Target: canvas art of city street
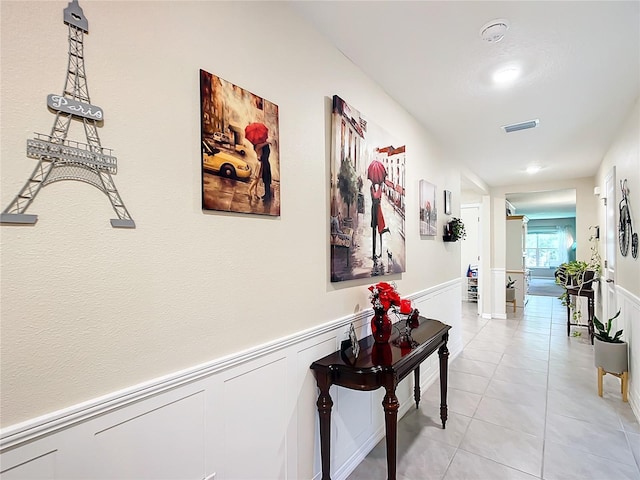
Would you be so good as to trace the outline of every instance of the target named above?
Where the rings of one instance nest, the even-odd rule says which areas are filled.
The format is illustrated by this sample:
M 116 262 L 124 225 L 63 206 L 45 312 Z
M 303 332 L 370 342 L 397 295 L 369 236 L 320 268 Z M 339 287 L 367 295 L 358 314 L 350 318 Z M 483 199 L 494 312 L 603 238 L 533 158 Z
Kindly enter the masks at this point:
M 330 201 L 331 282 L 338 282 L 353 279 L 381 276 L 405 272 L 405 145 L 398 142 L 380 127 L 365 120 L 359 112 L 338 96 L 333 96 L 332 123 Z
M 277 105 L 204 70 L 200 70 L 201 106 L 202 196 L 202 209 L 280 216 L 279 114 Z

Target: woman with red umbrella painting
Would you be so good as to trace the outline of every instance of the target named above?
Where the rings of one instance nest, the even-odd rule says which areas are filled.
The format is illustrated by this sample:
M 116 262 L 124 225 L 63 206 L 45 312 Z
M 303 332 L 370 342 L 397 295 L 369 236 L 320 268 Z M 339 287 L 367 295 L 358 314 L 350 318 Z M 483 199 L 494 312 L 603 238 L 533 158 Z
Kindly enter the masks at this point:
M 271 171 L 271 167 L 269 162 L 270 148 L 269 142 L 267 142 L 268 134 L 268 129 L 263 123 L 255 122 L 245 126 L 245 137 L 253 144 L 258 160 L 260 163 L 260 170 L 265 189 L 264 195 L 262 198 L 266 201 L 270 200 L 272 196 L 271 187 L 272 176 Z
M 372 183 L 370 190 L 372 202 L 371 215 L 373 258 L 374 262 L 381 257 L 382 251 L 382 234 L 390 232 L 386 226 L 381 206 L 382 192 L 382 184 L 386 182 L 387 173 L 383 164 L 377 160 L 373 160 L 369 165 L 367 173 L 368 178 Z M 380 237 L 380 254 L 376 256 L 376 232 Z

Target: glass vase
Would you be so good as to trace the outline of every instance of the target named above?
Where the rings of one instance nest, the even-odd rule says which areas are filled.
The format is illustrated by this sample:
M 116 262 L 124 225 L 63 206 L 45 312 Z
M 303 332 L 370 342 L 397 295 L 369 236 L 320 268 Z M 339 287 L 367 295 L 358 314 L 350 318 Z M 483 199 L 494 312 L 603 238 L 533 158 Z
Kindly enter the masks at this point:
M 373 310 L 375 314 L 371 320 L 372 335 L 376 343 L 381 344 L 388 343 L 392 332 L 392 323 L 385 310 L 383 309 L 377 308 Z

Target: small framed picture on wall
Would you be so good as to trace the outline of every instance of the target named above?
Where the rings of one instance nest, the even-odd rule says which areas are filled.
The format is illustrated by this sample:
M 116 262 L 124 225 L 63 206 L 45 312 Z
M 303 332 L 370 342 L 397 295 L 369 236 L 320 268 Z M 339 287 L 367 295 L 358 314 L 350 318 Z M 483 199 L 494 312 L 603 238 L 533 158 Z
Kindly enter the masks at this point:
M 447 190 L 444 190 L 444 213 L 448 215 L 452 214 L 451 213 L 451 191 Z
M 436 196 L 437 186 L 425 180 L 420 180 L 419 184 L 420 200 L 420 234 L 427 236 L 435 236 L 437 233 L 437 219 Z

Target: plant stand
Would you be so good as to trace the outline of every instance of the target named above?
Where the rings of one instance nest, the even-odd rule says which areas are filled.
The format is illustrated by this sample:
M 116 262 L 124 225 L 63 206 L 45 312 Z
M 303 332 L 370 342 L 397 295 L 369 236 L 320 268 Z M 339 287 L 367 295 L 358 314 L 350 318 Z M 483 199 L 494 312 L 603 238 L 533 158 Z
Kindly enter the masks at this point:
M 506 303 L 513 303 L 513 312 L 516 313 L 517 304 L 515 293 L 516 293 L 515 288 L 509 287 L 510 288 L 506 288 L 505 299 L 506 297 Z M 509 277 L 509 280 L 511 280 L 511 277 Z
M 609 374 L 615 376 L 621 380 L 621 390 L 622 398 L 623 402 L 628 402 L 628 371 L 625 371 L 619 374 L 605 371 L 602 367 L 598 367 L 598 394 L 601 398 L 603 395 L 603 379 L 604 375 Z
M 578 297 L 575 301 L 579 301 L 579 297 L 585 297 L 587 298 L 588 310 L 587 326 L 590 339 L 592 346 L 594 343 L 594 333 L 595 333 L 593 321 L 595 308 L 594 294 L 595 293 L 593 289 L 589 289 L 574 287 L 565 287 L 570 300 L 571 296 Z M 571 322 L 571 309 L 570 305 L 567 305 L 567 336 L 570 336 L 570 326 L 580 326 L 584 327 L 586 325 Z

